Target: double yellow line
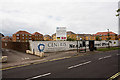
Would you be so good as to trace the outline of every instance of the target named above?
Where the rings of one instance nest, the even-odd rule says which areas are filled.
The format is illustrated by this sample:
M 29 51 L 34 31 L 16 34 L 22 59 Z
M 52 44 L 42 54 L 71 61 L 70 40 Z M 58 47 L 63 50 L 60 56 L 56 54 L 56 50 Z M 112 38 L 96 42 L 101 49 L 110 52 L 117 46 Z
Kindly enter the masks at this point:
M 119 76 L 120 76 L 120 72 L 117 73 L 108 79 L 106 80 L 112 80 Z
M 61 59 L 71 58 L 71 56 L 66 56 L 68 57 L 63 57 L 54 59 L 42 61 L 43 62 L 38 62 L 32 63 L 33 64 L 38 64 L 50 61 L 63 60 Z M 6 70 L 14 68 L 26 66 L 30 65 L 32 64 L 31 63 L 27 63 L 29 64 L 26 64 L 15 66 L 4 68 L 0 69 L 1 70 Z

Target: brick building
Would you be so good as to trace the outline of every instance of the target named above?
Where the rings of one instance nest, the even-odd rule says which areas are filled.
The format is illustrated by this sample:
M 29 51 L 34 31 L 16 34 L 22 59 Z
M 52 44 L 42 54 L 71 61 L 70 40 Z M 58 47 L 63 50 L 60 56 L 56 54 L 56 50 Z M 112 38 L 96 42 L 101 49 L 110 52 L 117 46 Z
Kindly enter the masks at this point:
M 28 33 L 30 32 L 24 31 L 19 31 L 13 34 L 13 42 L 29 42 L 27 41 L 32 40 L 32 34 Z
M 76 39 L 79 40 L 80 40 L 80 38 L 83 40 L 90 40 L 90 38 L 91 34 L 76 34 Z
M 94 34 L 95 38 L 97 35 L 100 39 L 101 40 L 107 40 L 108 36 L 109 33 L 109 37 L 112 38 L 109 40 L 118 40 L 118 37 L 116 33 L 112 32 L 96 32 L 98 33 Z
M 32 40 L 35 41 L 43 41 L 44 39 L 43 40 L 43 35 L 37 32 L 36 32 L 32 34 Z
M 56 34 L 55 32 L 52 36 L 52 40 L 55 41 L 56 41 Z
M 52 37 L 49 35 L 45 35 L 43 36 L 45 41 L 52 41 Z
M 7 42 L 12 42 L 12 37 L 10 36 L 4 36 L 6 37 L 2 37 L 2 41 Z
M 71 31 L 67 31 L 67 39 L 68 37 L 75 40 L 78 39 L 76 38 L 76 34 L 75 33 Z

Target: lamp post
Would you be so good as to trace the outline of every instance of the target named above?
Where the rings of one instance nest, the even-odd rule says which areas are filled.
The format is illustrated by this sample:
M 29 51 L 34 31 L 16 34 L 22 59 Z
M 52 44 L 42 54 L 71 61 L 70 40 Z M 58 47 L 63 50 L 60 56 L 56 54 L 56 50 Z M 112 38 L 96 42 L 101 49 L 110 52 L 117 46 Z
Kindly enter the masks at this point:
M 109 38 L 110 40 L 109 35 L 109 29 L 107 29 L 108 31 L 108 48 L 110 48 L 109 43 Z

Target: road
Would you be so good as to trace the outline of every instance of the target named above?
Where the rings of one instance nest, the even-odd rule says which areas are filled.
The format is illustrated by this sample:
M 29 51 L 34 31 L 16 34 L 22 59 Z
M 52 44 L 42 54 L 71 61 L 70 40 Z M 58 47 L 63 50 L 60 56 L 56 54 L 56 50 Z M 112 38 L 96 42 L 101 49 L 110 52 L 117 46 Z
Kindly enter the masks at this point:
M 42 78 L 109 78 L 120 71 L 118 67 L 119 66 L 118 61 L 119 61 L 118 59 L 119 55 L 117 50 L 113 50 L 115 51 L 100 53 L 94 54 L 83 56 L 77 56 L 65 59 L 50 61 L 45 62 L 43 63 L 33 64 L 26 66 L 14 68 L 13 69 L 3 70 L 3 78 L 25 78 L 27 80 L 37 79 Z M 102 79 L 104 80 L 106 79 Z

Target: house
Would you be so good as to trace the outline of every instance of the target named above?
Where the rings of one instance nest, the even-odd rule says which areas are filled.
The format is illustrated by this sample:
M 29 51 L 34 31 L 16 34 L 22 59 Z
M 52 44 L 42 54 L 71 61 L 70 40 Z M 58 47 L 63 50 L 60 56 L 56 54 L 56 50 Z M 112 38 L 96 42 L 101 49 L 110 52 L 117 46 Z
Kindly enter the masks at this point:
M 43 38 L 44 36 L 44 41 L 52 41 L 52 37 L 49 35 L 44 35 Z

